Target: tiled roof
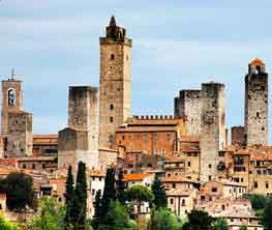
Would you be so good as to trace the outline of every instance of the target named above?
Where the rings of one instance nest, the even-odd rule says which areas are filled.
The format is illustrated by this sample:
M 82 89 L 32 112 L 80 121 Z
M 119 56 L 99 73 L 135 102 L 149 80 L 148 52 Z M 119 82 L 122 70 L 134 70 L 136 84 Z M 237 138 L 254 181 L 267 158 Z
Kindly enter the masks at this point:
M 91 169 L 93 170 L 89 170 L 88 173 L 90 176 L 105 177 L 106 175 L 105 171 L 98 169 Z
M 147 177 L 149 177 L 152 175 L 150 174 L 124 174 L 124 180 L 127 181 L 140 181 Z

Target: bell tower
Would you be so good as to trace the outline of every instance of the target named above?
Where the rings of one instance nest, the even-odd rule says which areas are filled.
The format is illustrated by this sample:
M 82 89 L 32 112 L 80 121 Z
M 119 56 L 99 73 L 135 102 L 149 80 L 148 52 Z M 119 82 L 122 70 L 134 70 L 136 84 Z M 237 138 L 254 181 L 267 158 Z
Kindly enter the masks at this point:
M 131 54 L 132 40 L 126 37 L 126 29 L 117 26 L 114 16 L 112 16 L 109 24 L 106 28 L 106 36 L 100 38 L 100 77 L 99 100 L 99 148 L 112 148 L 114 141 L 115 128 L 117 127 L 125 122 L 127 118 L 131 116 L 131 73 L 130 69 L 131 61 Z
M 268 142 L 268 80 L 268 75 L 265 69 L 265 65 L 263 61 L 256 58 L 249 65 L 248 73 L 245 78 L 245 137 L 247 146 L 259 144 L 266 145 Z
M 22 81 L 18 80 L 15 80 L 14 77 L 15 77 L 14 70 L 12 70 L 11 77 L 7 80 L 3 80 L 2 83 L 2 106 L 1 127 L 1 132 L 2 136 L 6 136 L 8 131 L 8 113 L 13 112 L 17 112 L 21 111 L 23 106 L 22 103 L 23 98 L 22 97 Z

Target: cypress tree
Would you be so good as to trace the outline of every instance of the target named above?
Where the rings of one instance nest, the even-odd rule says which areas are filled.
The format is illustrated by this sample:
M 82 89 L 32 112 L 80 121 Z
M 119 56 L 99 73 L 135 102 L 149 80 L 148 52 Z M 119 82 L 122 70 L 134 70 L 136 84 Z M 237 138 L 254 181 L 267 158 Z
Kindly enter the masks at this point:
M 126 188 L 124 180 L 123 171 L 120 167 L 118 174 L 118 179 L 116 183 L 117 191 L 117 198 L 120 203 L 124 205 L 125 205 L 126 199 L 125 187 Z
M 112 168 L 108 168 L 106 173 L 105 184 L 103 192 L 103 194 L 101 202 L 101 213 L 106 214 L 109 208 L 110 203 L 113 199 L 114 202 L 116 199 L 115 179 L 115 170 Z
M 86 221 L 87 201 L 87 192 L 86 171 L 86 167 L 84 163 L 79 161 L 78 165 L 78 169 L 77 176 L 76 185 L 74 193 L 73 206 L 72 205 L 71 216 L 72 222 L 75 230 L 85 230 L 86 226 Z
M 72 172 L 72 168 L 73 167 L 69 166 L 67 176 L 66 185 L 65 198 L 66 212 L 64 220 L 65 228 L 65 230 L 71 229 L 69 227 L 71 223 L 71 211 L 73 203 L 74 195 L 74 181 Z
M 95 230 L 97 229 L 101 219 L 102 214 L 101 213 L 101 190 L 98 190 L 95 196 L 95 213 L 94 213 L 92 225 Z
M 152 191 L 154 195 L 154 200 L 155 208 L 157 209 L 162 208 L 166 208 L 167 206 L 167 199 L 165 190 L 163 185 L 157 175 L 156 174 L 154 181 L 152 185 Z

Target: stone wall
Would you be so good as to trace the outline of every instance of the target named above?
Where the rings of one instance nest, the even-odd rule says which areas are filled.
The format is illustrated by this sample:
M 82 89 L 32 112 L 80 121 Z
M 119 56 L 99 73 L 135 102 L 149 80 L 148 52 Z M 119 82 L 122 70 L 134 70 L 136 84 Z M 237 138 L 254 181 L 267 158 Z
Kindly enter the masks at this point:
M 131 56 L 131 52 L 132 40 L 125 37 L 125 30 L 117 26 L 114 22 L 113 24 L 108 25 L 106 37 L 100 38 L 100 72 L 99 113 L 100 124 L 99 133 L 99 146 L 102 148 L 113 148 L 114 140 L 115 129 L 126 121 L 127 118 L 131 116 L 131 78 L 130 74 Z M 121 39 L 116 35 L 122 34 Z
M 259 60 L 253 60 L 249 65 L 249 71 L 245 79 L 245 124 L 246 142 L 248 146 L 258 144 L 266 145 L 268 142 L 268 102 L 269 98 L 268 93 L 268 75 L 265 71 L 265 67 L 264 63 Z
M 218 172 L 217 167 L 219 162 L 219 158 L 218 151 L 225 147 L 225 107 L 224 88 L 224 84 L 214 83 L 209 83 L 205 84 L 202 84 L 202 100 L 201 123 L 201 128 L 200 147 L 201 151 L 200 160 L 200 180 L 205 182 L 210 180 L 218 176 Z

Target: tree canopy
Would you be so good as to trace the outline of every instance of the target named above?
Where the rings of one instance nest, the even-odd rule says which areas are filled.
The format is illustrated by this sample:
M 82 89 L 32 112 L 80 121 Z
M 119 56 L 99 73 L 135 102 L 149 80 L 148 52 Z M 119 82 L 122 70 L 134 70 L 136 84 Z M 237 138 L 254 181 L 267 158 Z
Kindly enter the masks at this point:
M 188 215 L 188 223 L 189 229 L 196 230 L 210 230 L 211 228 L 213 219 L 212 218 L 207 212 L 199 210 L 192 210 Z
M 225 219 L 221 217 L 217 218 L 213 221 L 213 230 L 228 230 L 228 224 L 226 220 L 227 219 Z
M 26 206 L 33 208 L 35 207 L 35 200 L 32 177 L 26 174 L 19 172 L 14 172 L 9 174 L 5 180 L 3 181 L 4 185 L 4 190 L 7 196 L 7 207 L 11 210 L 21 210 L 26 208 Z
M 269 199 L 264 209 L 263 218 L 263 222 L 265 229 L 272 229 L 272 217 L 271 219 L 272 215 L 272 199 Z
M 154 195 L 154 200 L 153 202 L 155 206 L 155 208 L 166 208 L 167 206 L 167 198 L 165 190 L 163 185 L 158 177 L 159 176 L 155 176 L 154 183 L 153 181 L 152 187 L 152 191 Z
M 153 214 L 149 224 L 150 228 L 148 229 L 153 230 L 163 230 L 167 229 L 176 230 L 180 230 L 182 226 L 182 223 L 178 216 L 169 210 L 165 208 L 161 208 L 156 210 L 155 210 L 154 214 Z

